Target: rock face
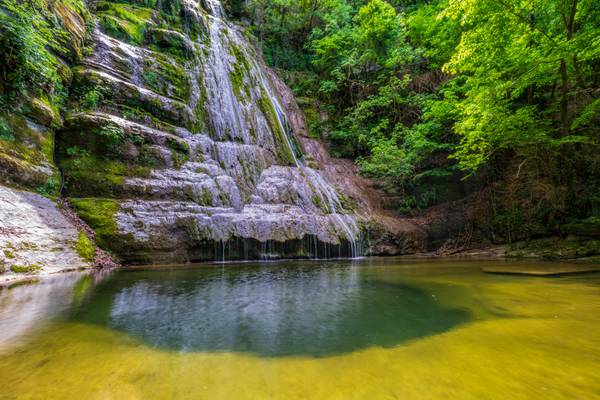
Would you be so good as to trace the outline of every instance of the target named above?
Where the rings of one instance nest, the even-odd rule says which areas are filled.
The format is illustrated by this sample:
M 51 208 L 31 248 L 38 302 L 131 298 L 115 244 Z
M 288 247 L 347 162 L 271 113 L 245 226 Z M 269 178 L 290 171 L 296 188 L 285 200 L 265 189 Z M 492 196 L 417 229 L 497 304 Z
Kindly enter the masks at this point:
M 64 92 L 59 89 L 68 85 L 71 75 L 67 65 L 74 62 L 81 56 L 87 21 L 90 16 L 81 0 L 60 0 L 49 2 L 23 3 L 10 0 L 2 0 L 0 4 L 0 33 L 3 39 L 3 45 L 12 46 L 13 59 L 19 59 L 18 51 L 27 50 L 29 57 L 35 57 L 36 67 L 42 70 L 51 64 L 53 77 L 31 76 L 31 80 L 45 83 L 35 89 L 23 92 L 15 91 L 19 88 L 11 74 L 19 75 L 12 69 L 0 79 L 0 281 L 12 280 L 28 275 L 45 274 L 72 269 L 91 267 L 91 263 L 83 258 L 90 258 L 93 250 L 89 241 L 61 214 L 54 201 L 40 195 L 57 196 L 60 188 L 60 174 L 53 160 L 55 130 L 62 126 L 62 118 L 57 108 L 64 99 Z M 40 46 L 29 49 L 22 49 L 14 45 L 15 36 L 10 36 L 15 34 L 18 43 L 32 41 Z M 35 29 L 29 30 L 32 18 L 36 20 Z M 23 68 L 20 73 L 25 75 L 27 68 Z M 13 64 L 7 68 L 17 69 Z
M 0 275 L 0 281 L 13 279 L 23 276 L 23 274 L 50 273 L 89 267 L 90 263 L 82 258 L 76 249 L 84 245 L 77 229 L 70 224 L 61 213 L 54 202 L 39 195 L 29 192 L 10 189 L 0 186 L 0 259 L 0 268 L 4 268 L 4 274 Z
M 415 219 L 402 218 L 385 208 L 382 200 L 386 194 L 377 188 L 377 183 L 369 179 L 359 176 L 357 168 L 352 160 L 338 159 L 332 157 L 323 142 L 309 137 L 309 130 L 304 113 L 298 105 L 296 99 L 291 91 L 277 76 L 273 71 L 269 70 L 268 74 L 276 89 L 281 95 L 283 105 L 289 118 L 290 123 L 304 151 L 306 159 L 319 168 L 319 173 L 330 182 L 335 182 L 345 197 L 352 203 L 351 207 L 356 215 L 366 224 L 367 238 L 366 254 L 391 256 L 411 254 L 428 251 L 427 245 L 428 239 L 428 226 Z
M 0 114 L 0 163 L 2 183 L 52 197 L 66 195 L 74 209 L 94 229 L 97 242 L 127 263 L 174 263 L 206 260 L 295 257 L 342 257 L 376 253 L 387 254 L 410 253 L 423 249 L 423 233 L 411 222 L 400 223 L 380 207 L 379 194 L 370 181 L 358 177 L 352 162 L 332 159 L 320 142 L 308 138 L 306 123 L 289 89 L 270 71 L 240 28 L 227 21 L 219 0 L 104 1 L 87 5 L 80 0 L 39 1 L 45 8 L 35 9 L 49 24 L 50 38 L 61 38 L 58 46 L 48 42 L 50 60 L 61 75 L 58 80 L 25 97 L 20 112 Z M 45 245 L 68 249 L 78 231 L 66 220 L 59 217 L 45 228 L 55 233 Z M 17 209 L 24 210 L 28 204 L 33 215 L 58 215 L 52 201 L 30 194 L 20 194 Z M 49 270 L 66 263 L 75 268 L 87 264 L 67 249 L 62 259 L 45 256 Z M 26 213 L 16 214 L 11 205 L 0 205 L 0 211 L 7 218 L 6 233 L 20 224 Z M 15 1 L 4 0 L 8 8 L 0 5 L 1 16 L 13 18 Z M 61 98 L 59 87 L 69 86 L 69 98 Z M 38 256 L 32 254 L 25 256 L 33 266 Z M 46 220 L 35 220 L 39 227 Z
M 345 196 L 317 170 L 306 164 L 302 147 L 292 130 L 278 92 L 261 59 L 237 26 L 227 21 L 218 1 L 205 2 L 185 1 L 160 13 L 131 4 L 105 2 L 93 12 L 100 23 L 93 33 L 93 51 L 73 71 L 74 80 L 69 114 L 58 137 L 58 160 L 65 177 L 65 191 L 76 210 L 96 231 L 98 241 L 129 263 L 178 262 L 222 259 L 336 256 L 356 256 L 363 253 L 361 219 Z M 128 24 L 115 9 L 134 10 L 143 24 L 144 35 L 137 36 L 126 29 L 117 29 Z

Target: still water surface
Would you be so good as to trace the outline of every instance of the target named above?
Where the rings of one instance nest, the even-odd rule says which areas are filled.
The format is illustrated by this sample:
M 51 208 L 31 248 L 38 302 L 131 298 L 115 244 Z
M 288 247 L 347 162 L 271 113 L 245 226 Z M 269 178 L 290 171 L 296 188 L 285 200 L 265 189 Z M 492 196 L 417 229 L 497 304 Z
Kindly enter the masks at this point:
M 480 267 L 520 267 L 514 263 L 471 261 L 420 261 L 368 259 L 359 261 L 252 263 L 125 271 L 92 275 L 60 275 L 31 284 L 0 289 L 0 399 L 188 399 L 600 399 L 600 274 L 552 278 L 504 276 L 481 273 Z M 523 268 L 543 268 L 547 266 L 529 263 Z

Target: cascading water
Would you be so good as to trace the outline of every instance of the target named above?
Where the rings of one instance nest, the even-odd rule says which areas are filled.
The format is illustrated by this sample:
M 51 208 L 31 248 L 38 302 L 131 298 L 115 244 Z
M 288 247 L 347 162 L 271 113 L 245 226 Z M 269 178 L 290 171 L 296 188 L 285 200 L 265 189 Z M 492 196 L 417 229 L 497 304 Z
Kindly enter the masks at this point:
M 92 146 L 97 135 L 90 130 L 110 125 L 123 132 L 127 140 L 134 137 L 127 151 L 114 156 L 123 165 L 142 163 L 143 169 L 126 169 L 123 183 L 115 179 L 115 188 L 96 187 L 96 181 L 90 182 L 90 193 L 102 193 L 118 210 L 114 217 L 118 232 L 127 239 L 127 251 L 116 250 L 126 262 L 158 262 L 257 259 L 358 257 L 361 253 L 360 230 L 354 216 L 320 171 L 306 165 L 299 140 L 295 136 L 279 95 L 278 83 L 239 27 L 227 21 L 219 0 L 181 0 L 183 9 L 181 31 L 149 26 L 145 45 L 127 44 L 99 29 L 95 34 L 94 52 L 84 60 L 76 78 L 81 85 L 106 88 L 99 106 L 73 115 L 63 136 L 64 147 L 83 146 L 96 157 L 103 158 L 102 146 Z M 81 196 L 89 192 L 83 187 Z M 76 170 L 67 172 L 79 176 Z
M 296 156 L 296 149 L 293 143 L 293 133 L 288 122 L 287 117 L 279 101 L 276 96 L 272 91 L 270 84 L 266 79 L 260 68 L 255 61 L 255 66 L 260 75 L 262 87 L 267 91 L 270 100 L 274 107 L 279 127 L 282 132 L 285 143 L 292 155 L 296 167 L 302 170 L 307 177 L 316 187 L 316 192 L 319 197 L 322 204 L 327 204 L 329 212 L 333 215 L 340 225 L 345 235 L 345 239 L 350 243 L 352 258 L 357 258 L 360 254 L 360 229 L 354 218 L 344 219 L 345 211 L 337 193 L 319 173 L 319 172 L 305 165 L 303 161 Z
M 351 258 L 361 256 L 362 249 L 360 229 L 355 219 L 345 211 L 342 203 L 337 193 L 318 171 L 305 165 L 302 159 L 285 112 L 270 82 L 266 77 L 256 56 L 252 53 L 251 46 L 235 25 L 227 23 L 223 8 L 219 0 L 203 0 L 203 6 L 209 14 L 206 18 L 208 29 L 208 40 L 198 39 L 198 45 L 203 48 L 202 57 L 196 60 L 197 65 L 193 70 L 194 80 L 202 79 L 202 84 L 206 91 L 203 101 L 209 115 L 212 135 L 218 140 L 234 140 L 249 144 L 265 145 L 266 138 L 256 138 L 257 132 L 267 132 L 278 129 L 281 134 L 280 139 L 290 161 L 310 183 L 319 201 L 334 218 L 340 231 L 337 236 L 349 243 Z M 238 80 L 237 85 L 243 85 L 250 102 L 259 103 L 265 96 L 273 112 L 277 127 L 269 127 L 268 122 L 255 108 L 241 102 L 239 98 L 241 89 L 232 81 L 232 74 L 236 74 L 235 68 L 245 68 L 246 76 L 234 76 Z M 200 100 L 200 93 L 196 93 L 191 107 L 195 107 Z M 275 134 L 266 139 L 272 139 Z

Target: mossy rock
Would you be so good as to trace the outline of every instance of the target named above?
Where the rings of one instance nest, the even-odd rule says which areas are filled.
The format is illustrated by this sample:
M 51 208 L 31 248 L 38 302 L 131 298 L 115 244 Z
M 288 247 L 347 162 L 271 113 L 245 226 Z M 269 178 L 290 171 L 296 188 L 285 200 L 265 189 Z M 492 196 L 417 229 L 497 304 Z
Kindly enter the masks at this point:
M 36 263 L 35 264 L 21 265 L 12 265 L 10 268 L 11 271 L 15 273 L 22 274 L 30 274 L 37 273 L 42 270 L 42 266 Z
M 178 58 L 186 59 L 188 60 L 193 58 L 194 49 L 183 34 L 179 32 L 167 29 L 155 28 L 148 28 L 145 32 L 145 43 L 153 50 L 161 52 L 166 52 Z
M 142 90 L 140 87 L 114 79 L 90 69 L 80 68 L 75 68 L 73 72 L 74 87 L 83 87 L 100 88 L 102 92 L 102 102 L 97 106 L 101 108 L 106 104 L 122 105 L 143 110 L 158 119 L 171 124 L 184 127 L 189 127 L 191 120 L 191 114 L 189 109 L 184 102 L 163 96 L 164 97 Z
M 144 33 L 147 25 L 152 23 L 151 21 L 153 10 L 149 8 L 141 7 L 137 5 L 122 3 L 102 1 L 96 4 L 96 8 L 95 12 L 100 24 L 108 35 L 129 43 L 140 45 L 144 43 Z
M 69 201 L 73 208 L 84 221 L 95 231 L 97 244 L 103 248 L 110 249 L 119 243 L 120 237 L 117 226 L 116 215 L 120 208 L 117 201 L 110 199 L 88 198 L 71 198 Z
M 77 253 L 84 261 L 88 262 L 92 262 L 94 258 L 96 253 L 96 249 L 93 243 L 83 231 L 79 231 L 77 240 L 75 244 L 75 249 Z
M 186 72 L 179 58 L 155 52 L 144 60 L 144 70 L 142 76 L 145 86 L 159 94 L 165 96 L 187 103 L 190 97 L 191 91 L 191 86 L 189 76 Z
M 0 179 L 3 183 L 34 191 L 39 187 L 44 186 L 51 187 L 47 183 L 51 180 L 58 180 L 58 170 L 52 165 L 54 139 L 51 131 L 30 121 L 22 115 L 11 113 L 0 113 L 0 168 L 1 172 Z M 57 195 L 56 190 L 50 194 Z
M 42 97 L 38 98 L 33 98 L 29 100 L 27 116 L 42 125 L 50 127 L 60 127 L 62 123 L 60 112 L 56 106 L 52 105 L 46 97 Z

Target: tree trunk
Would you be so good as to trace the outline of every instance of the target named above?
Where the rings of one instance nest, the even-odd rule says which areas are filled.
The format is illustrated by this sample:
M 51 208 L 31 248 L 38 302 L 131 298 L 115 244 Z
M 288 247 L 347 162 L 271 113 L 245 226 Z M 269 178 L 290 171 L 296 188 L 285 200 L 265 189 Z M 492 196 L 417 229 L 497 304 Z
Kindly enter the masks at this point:
M 567 66 L 565 60 L 561 59 L 560 67 L 560 71 L 562 83 L 561 92 L 560 114 L 561 122 L 561 135 L 563 136 L 567 135 L 568 131 L 568 112 L 569 106 L 568 102 L 569 88 L 569 80 Z

